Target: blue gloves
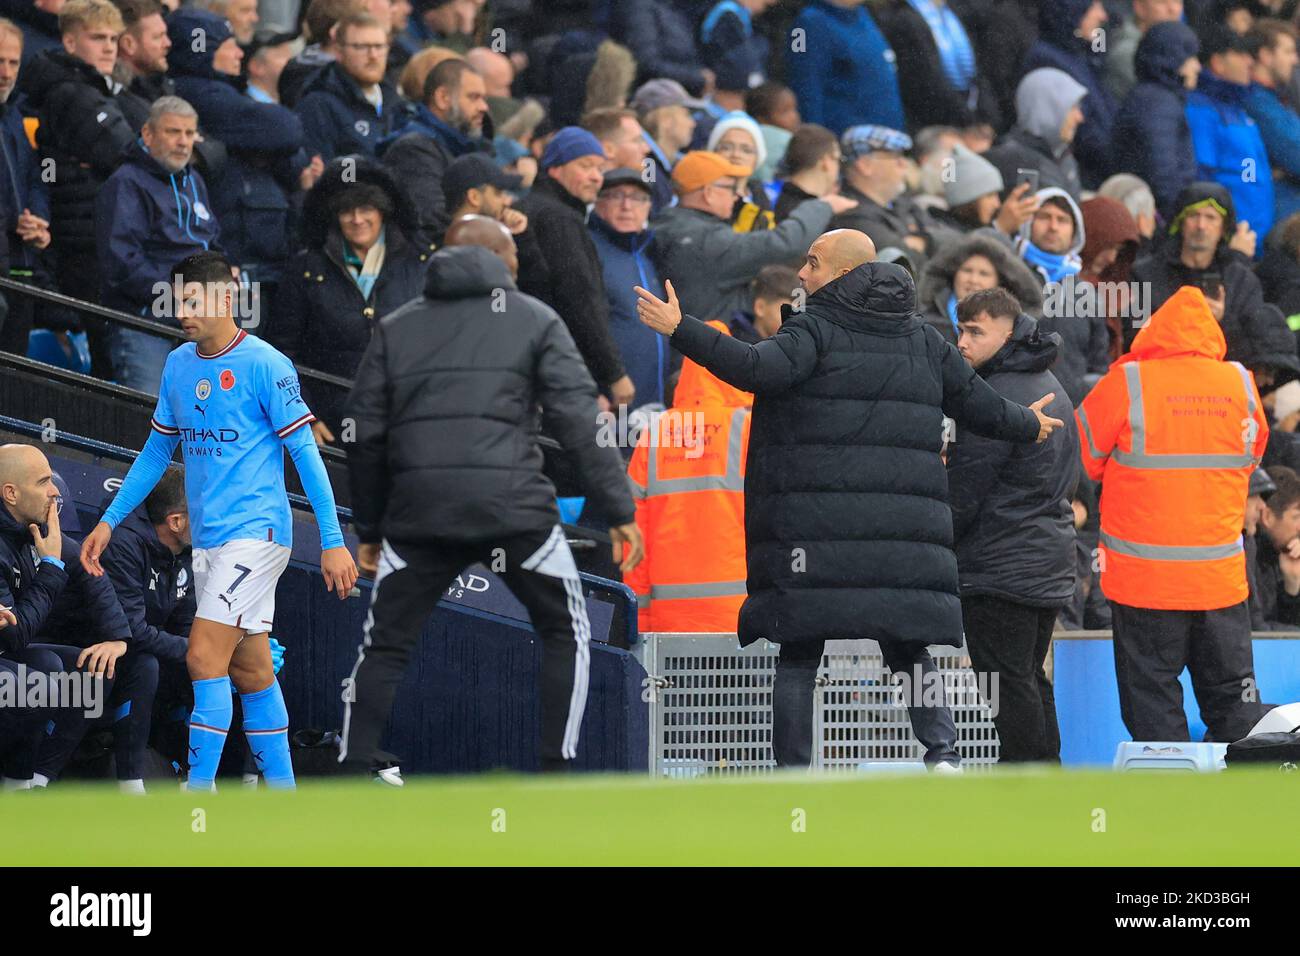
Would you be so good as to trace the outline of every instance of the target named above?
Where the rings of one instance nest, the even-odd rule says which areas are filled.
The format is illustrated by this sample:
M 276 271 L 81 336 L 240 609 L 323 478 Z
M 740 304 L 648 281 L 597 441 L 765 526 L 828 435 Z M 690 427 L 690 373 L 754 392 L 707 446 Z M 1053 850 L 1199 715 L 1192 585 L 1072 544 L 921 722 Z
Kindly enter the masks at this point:
M 285 647 L 278 642 L 274 637 L 269 637 L 269 643 L 273 666 L 273 671 L 275 675 L 279 674 L 284 662 Z

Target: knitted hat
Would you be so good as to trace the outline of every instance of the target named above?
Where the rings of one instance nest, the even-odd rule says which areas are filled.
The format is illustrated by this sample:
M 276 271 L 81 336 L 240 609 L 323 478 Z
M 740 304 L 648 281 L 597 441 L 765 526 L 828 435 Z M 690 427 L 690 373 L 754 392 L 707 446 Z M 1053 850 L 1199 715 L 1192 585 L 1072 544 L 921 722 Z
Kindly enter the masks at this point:
M 1000 193 L 1004 187 L 1003 178 L 997 168 L 989 161 L 960 143 L 953 146 L 952 158 L 954 165 L 952 177 L 945 177 L 944 187 L 946 203 L 951 210 L 991 193 Z
M 605 157 L 604 148 L 599 140 L 590 132 L 579 127 L 569 126 L 558 131 L 544 151 L 540 168 L 544 170 L 556 166 L 562 166 L 574 160 L 590 155 Z
M 764 136 L 756 121 L 743 111 L 732 111 L 720 118 L 711 130 L 707 143 L 707 149 L 714 152 L 718 143 L 729 130 L 741 129 L 750 134 L 756 144 L 757 156 L 756 169 L 764 164 L 767 158 L 767 148 Z

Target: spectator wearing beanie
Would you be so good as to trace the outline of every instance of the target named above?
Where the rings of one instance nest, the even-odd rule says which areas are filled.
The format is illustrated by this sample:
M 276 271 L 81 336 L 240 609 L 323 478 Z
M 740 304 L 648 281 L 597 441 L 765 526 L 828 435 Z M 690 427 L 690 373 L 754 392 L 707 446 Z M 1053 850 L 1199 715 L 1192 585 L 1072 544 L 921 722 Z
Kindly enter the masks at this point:
M 633 403 L 635 390 L 611 335 L 609 305 L 599 255 L 587 226 L 588 205 L 596 201 L 603 183 L 604 147 L 590 132 L 573 126 L 559 130 L 544 150 L 537 182 L 518 208 L 526 214 L 547 262 L 548 278 L 546 290 L 537 289 L 536 296 L 554 309 L 565 323 L 597 384 L 616 406 Z
M 1019 168 L 1038 169 L 1040 188 L 1054 187 L 1064 189 L 1077 203 L 1081 188 L 1079 168 L 1072 150 L 1078 132 L 1086 123 L 1086 107 L 1081 104 L 1091 94 L 1068 74 L 1058 69 L 1042 68 L 1030 72 L 1021 80 L 1016 93 L 1017 120 L 1014 128 L 985 155 L 997 166 L 1005 182 L 1014 182 Z
M 1238 221 L 1246 222 L 1259 237 L 1266 236 L 1272 225 L 1274 213 L 1274 191 L 1272 169 L 1259 128 L 1246 109 L 1246 101 L 1253 62 L 1247 40 L 1224 27 L 1213 27 L 1203 36 L 1200 55 L 1204 68 L 1199 76 L 1196 89 L 1189 93 L 1186 111 L 1197 161 L 1196 176 L 1199 181 L 1217 181 L 1231 193 Z
M 715 74 L 714 101 L 720 106 L 731 111 L 744 109 L 744 93 L 765 82 L 769 45 L 767 39 L 755 32 L 753 19 L 763 14 L 776 0 L 723 0 L 711 8 L 700 25 L 700 45 L 703 64 Z
M 965 10 L 943 0 L 891 0 L 881 8 L 880 26 L 898 59 L 907 68 L 899 71 L 901 98 L 912 132 L 935 124 L 962 128 L 985 123 L 997 128 L 1002 126 L 1001 111 L 983 70 L 963 14 Z
M 1230 348 L 1241 338 L 1246 318 L 1266 308 L 1260 282 L 1249 263 L 1254 251 L 1255 237 L 1243 229 L 1239 230 L 1232 196 L 1228 189 L 1216 182 L 1196 182 L 1186 188 L 1175 203 L 1175 216 L 1168 228 L 1167 237 L 1148 256 L 1140 258 L 1133 268 L 1133 279 L 1149 288 L 1149 308 L 1152 314 L 1181 287 L 1187 285 L 1204 287 L 1206 274 L 1217 273 L 1222 286 L 1221 297 L 1215 298 L 1207 291 L 1206 298 Z M 1125 328 L 1125 352 L 1138 330 Z
M 1078 280 L 1090 284 L 1107 283 L 1107 295 L 1099 301 L 1116 304 L 1113 311 L 1108 309 L 1105 318 L 1108 335 L 1108 354 L 1112 361 L 1123 353 L 1123 326 L 1132 324 L 1129 284 L 1133 265 L 1137 257 L 1140 239 L 1136 222 L 1126 207 L 1117 200 L 1101 196 L 1095 196 L 1080 205 L 1085 229 L 1085 242 L 1080 255 L 1082 267 Z
M 1041 0 L 1039 7 L 1039 39 L 1030 49 L 1023 65 L 1024 73 L 1029 74 L 1041 68 L 1053 68 L 1065 72 L 1087 92 L 1082 105 L 1083 121 L 1075 147 L 1083 185 L 1094 189 L 1111 173 L 1113 126 L 1117 105 L 1103 81 L 1103 70 L 1106 56 L 1104 44 L 1097 44 L 1094 34 L 1105 26 L 1109 17 L 1101 0 Z M 1021 125 L 1025 120 L 1017 93 L 1017 118 Z M 1071 191 L 1077 200 L 1078 188 Z
M 753 171 L 747 181 L 744 195 L 738 197 L 732 219 L 735 231 L 746 232 L 755 229 L 771 229 L 775 221 L 765 181 L 757 173 L 768 161 L 765 139 L 757 124 L 749 115 L 742 112 L 731 112 L 722 117 L 713 127 L 708 138 L 708 151 L 715 152 L 737 165 L 750 167 Z
M 804 202 L 772 230 L 737 234 L 729 223 L 736 195 L 749 173 L 749 168 L 731 163 L 713 152 L 695 151 L 683 158 L 674 170 L 672 181 L 680 201 L 654 221 L 661 276 L 673 282 L 684 311 L 705 321 L 716 318 L 728 321 L 736 310 L 751 307 L 751 281 L 764 265 L 796 262 L 803 258 L 811 242 L 826 229 L 833 215 L 849 207 L 850 201 L 832 194 Z
M 976 230 L 989 228 L 995 231 L 997 237 L 1009 245 L 1024 223 L 1031 219 L 1037 200 L 1028 193 L 1028 184 L 1023 184 L 1012 191 L 1004 202 L 1000 197 L 1005 185 L 998 167 L 958 142 L 952 149 L 952 174 L 944 178 L 944 198 L 948 209 L 932 209 L 930 215 L 938 227 L 963 235 Z
M 1163 22 L 1150 27 L 1139 43 L 1136 64 L 1137 83 L 1123 102 L 1115 122 L 1115 165 L 1118 170 L 1135 174 L 1150 186 L 1159 210 L 1169 219 L 1179 193 L 1196 178 L 1196 157 L 1186 113 L 1188 92 L 1195 88 L 1200 67 L 1197 57 L 1199 43 L 1192 29 L 1179 22 Z
M 851 125 L 876 124 L 904 130 L 906 122 L 900 93 L 896 57 L 868 10 L 855 0 L 811 0 L 795 19 L 785 61 L 790 85 L 795 92 L 803 121 L 827 127 L 838 136 Z

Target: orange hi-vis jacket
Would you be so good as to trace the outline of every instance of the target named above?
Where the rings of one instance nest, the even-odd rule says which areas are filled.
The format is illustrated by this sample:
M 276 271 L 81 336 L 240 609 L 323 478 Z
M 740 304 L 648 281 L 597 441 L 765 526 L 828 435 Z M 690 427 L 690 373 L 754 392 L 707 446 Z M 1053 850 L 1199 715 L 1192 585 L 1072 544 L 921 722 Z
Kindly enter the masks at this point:
M 645 560 L 624 579 L 638 596 L 638 629 L 643 632 L 736 632 L 740 607 L 747 595 L 744 519 L 744 474 L 749 439 L 752 395 L 730 386 L 688 358 L 683 364 L 672 408 L 664 412 L 642 433 L 629 464 L 629 479 L 636 504 L 636 520 L 645 540 Z M 708 323 L 726 332 L 724 323 Z
M 1131 351 L 1117 360 L 1076 411 L 1084 466 L 1090 478 L 1102 480 L 1100 577 L 1103 593 L 1110 600 L 1140 609 L 1209 610 L 1237 605 L 1248 597 L 1242 530 L 1250 472 L 1267 445 L 1268 427 L 1252 374 L 1237 362 L 1224 362 L 1225 339 L 1200 290 L 1185 285 L 1156 312 L 1134 340 Z

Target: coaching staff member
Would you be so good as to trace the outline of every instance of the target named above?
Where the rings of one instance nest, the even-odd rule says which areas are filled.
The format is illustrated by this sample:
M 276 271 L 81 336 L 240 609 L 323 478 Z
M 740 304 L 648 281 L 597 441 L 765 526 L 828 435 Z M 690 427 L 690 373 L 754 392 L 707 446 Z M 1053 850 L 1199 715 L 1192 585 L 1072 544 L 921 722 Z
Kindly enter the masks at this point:
M 542 645 L 541 692 L 541 749 L 543 770 L 562 769 L 575 755 L 587 691 L 589 629 L 581 583 L 558 518 L 553 484 L 542 474 L 542 453 L 535 440 L 538 404 L 547 430 L 576 460 L 595 505 L 612 520 L 614 559 L 628 572 L 642 559 L 642 540 L 634 521 L 635 509 L 618 449 L 596 444 L 596 387 L 564 323 L 550 307 L 516 290 L 517 255 L 513 238 L 501 223 L 481 216 L 466 216 L 451 224 L 443 250 L 432 256 L 424 296 L 380 321 L 357 374 L 347 413 L 356 420 L 356 442 L 348 453 L 361 568 L 376 577 L 363 639 L 344 697 L 346 703 L 340 760 L 392 784 L 400 780 L 378 755 L 378 745 L 390 713 L 395 690 L 425 622 L 450 582 L 470 563 L 491 560 L 494 548 L 504 551 L 503 581 L 527 608 Z
M 799 276 L 808 297 L 803 310 L 789 314 L 776 335 L 755 345 L 740 342 L 681 312 L 669 282 L 667 304 L 639 287 L 641 321 L 670 337 L 674 347 L 728 383 L 755 394 L 745 489 L 748 596 L 739 616 L 739 639 L 745 645 L 762 638 L 782 645 L 774 686 L 774 752 L 779 766 L 807 766 L 811 760 L 813 687 L 826 640 L 875 638 L 891 671 L 912 678 L 912 704 L 920 704 L 921 683 L 938 679 L 926 645 L 962 645 L 962 625 L 945 470 L 940 458 L 945 414 L 973 432 L 1012 442 L 1041 441 L 1064 424 L 1039 411 L 1055 396 L 1047 394 L 1027 409 L 999 397 L 940 335 L 915 314 L 915 288 L 907 270 L 893 263 L 875 263 L 875 248 L 865 233 L 836 229 L 813 242 Z M 959 768 L 955 726 L 946 707 L 911 706 L 912 727 L 931 767 Z

